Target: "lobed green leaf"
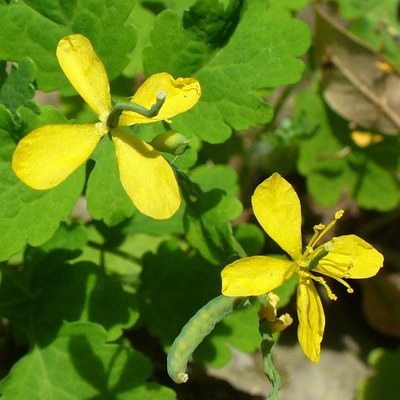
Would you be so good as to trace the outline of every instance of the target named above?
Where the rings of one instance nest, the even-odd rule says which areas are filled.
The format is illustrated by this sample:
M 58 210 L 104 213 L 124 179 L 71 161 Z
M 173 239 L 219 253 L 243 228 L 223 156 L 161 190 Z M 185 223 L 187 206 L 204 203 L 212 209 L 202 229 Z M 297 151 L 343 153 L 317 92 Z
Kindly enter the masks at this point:
M 295 83 L 300 79 L 303 69 L 303 63 L 297 58 L 305 52 L 309 44 L 309 32 L 305 24 L 288 16 L 286 12 L 270 12 L 267 0 L 233 1 L 225 8 L 220 4 L 204 13 L 209 0 L 199 0 L 191 7 L 182 20 L 171 10 L 165 10 L 157 16 L 151 38 L 152 46 L 144 51 L 144 68 L 147 75 L 166 70 L 176 76 L 193 75 L 200 81 L 203 93 L 200 103 L 192 110 L 174 119 L 173 128 L 183 133 L 192 132 L 209 143 L 220 143 L 229 139 L 232 129 L 242 130 L 254 125 L 267 123 L 272 118 L 272 109 L 260 97 L 259 92 L 268 88 Z
M 64 323 L 58 334 L 57 338 L 49 343 L 44 330 L 37 334 L 35 341 L 28 354 L 20 359 L 13 367 L 8 375 L 0 383 L 0 391 L 4 400 L 10 399 L 28 398 L 34 400 L 53 399 L 61 400 L 86 399 L 93 398 L 110 399 L 114 398 L 140 400 L 153 398 L 169 400 L 176 399 L 173 391 L 155 384 L 149 384 L 144 381 L 150 376 L 152 369 L 149 360 L 138 352 L 124 345 L 108 343 L 106 332 L 99 325 L 85 322 Z
M 57 2 L 49 0 L 29 0 L 4 3 L 0 2 L 0 60 L 20 61 L 24 57 L 30 57 L 37 66 L 37 83 L 39 88 L 46 91 L 55 90 L 61 90 L 65 93 L 73 94 L 71 86 L 62 72 L 55 55 L 57 43 L 62 37 L 72 33 L 80 33 L 88 37 L 105 66 L 111 80 L 117 77 L 128 62 L 127 54 L 134 48 L 136 41 L 136 32 L 132 25 L 126 23 L 128 17 L 135 0 L 96 0 Z
M 43 191 L 38 191 L 31 189 L 22 183 L 15 175 L 11 168 L 11 160 L 15 145 L 12 137 L 20 136 L 20 129 L 15 124 L 11 115 L 4 107 L 0 107 L 0 235 L 2 239 L 0 243 L 0 260 L 5 260 L 12 255 L 18 252 L 27 244 L 34 246 L 38 246 L 49 240 L 59 226 L 61 220 L 69 216 L 82 190 L 84 182 L 84 169 L 80 168 L 65 181 L 54 189 Z

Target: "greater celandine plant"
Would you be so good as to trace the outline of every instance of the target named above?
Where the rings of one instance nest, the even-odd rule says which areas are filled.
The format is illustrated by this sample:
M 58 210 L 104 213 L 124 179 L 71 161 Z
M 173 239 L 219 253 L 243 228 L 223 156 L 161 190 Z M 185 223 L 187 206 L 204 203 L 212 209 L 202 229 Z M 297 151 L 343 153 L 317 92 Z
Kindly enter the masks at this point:
M 168 372 L 176 383 L 187 382 L 186 365 L 195 348 L 220 320 L 237 308 L 247 304 L 250 297 L 257 296 L 260 304 L 260 329 L 265 373 L 274 385 L 269 397 L 273 399 L 280 387 L 280 379 L 272 360 L 271 349 L 274 342 L 273 333 L 282 331 L 293 322 L 288 314 L 277 317 L 278 298 L 272 291 L 282 285 L 296 273 L 298 277 L 297 296 L 298 338 L 304 353 L 314 362 L 320 361 L 320 348 L 325 326 L 325 317 L 321 301 L 313 281 L 320 283 L 326 289 L 329 299 L 337 300 L 322 275 L 329 276 L 346 286 L 349 293 L 354 291 L 344 279 L 350 278 L 357 279 L 374 276 L 383 265 L 383 256 L 369 244 L 355 235 L 339 236 L 319 245 L 322 238 L 343 214 L 341 209 L 327 226 L 320 224 L 314 227 L 314 234 L 303 252 L 302 247 L 300 201 L 292 186 L 276 172 L 256 188 L 252 201 L 255 216 L 267 234 L 290 256 L 290 260 L 271 256 L 244 257 L 229 264 L 221 271 L 222 295 L 210 301 L 186 325 L 170 349 L 168 357 Z M 143 83 L 129 102 L 112 105 L 108 79 L 104 66 L 87 38 L 78 33 L 61 39 L 57 48 L 57 56 L 61 67 L 70 82 L 99 118 L 98 123 L 86 124 L 45 125 L 34 130 L 19 142 L 13 156 L 12 167 L 17 176 L 27 185 L 36 190 L 51 189 L 62 182 L 88 159 L 101 139 L 108 133 L 114 145 L 122 185 L 136 207 L 144 214 L 156 219 L 170 218 L 179 208 L 181 199 L 175 174 L 168 162 L 150 144 L 123 130 L 124 126 L 164 121 L 193 107 L 201 96 L 200 83 L 194 78 L 174 78 L 166 72 L 153 75 Z M 163 141 L 173 139 L 174 146 L 181 147 L 180 138 L 176 144 L 175 132 L 167 132 L 167 136 L 156 138 L 157 147 L 169 146 Z
M 298 340 L 305 354 L 314 362 L 320 361 L 320 344 L 322 340 L 325 326 L 325 316 L 321 301 L 313 282 L 319 283 L 325 288 L 330 299 L 336 301 L 337 297 L 331 290 L 323 277 L 317 274 L 328 276 L 343 284 L 351 294 L 353 290 L 345 279 L 358 279 L 373 277 L 383 265 L 383 256 L 372 246 L 356 235 L 345 235 L 333 238 L 325 243 L 318 245 L 321 240 L 343 214 L 342 210 L 338 211 L 332 221 L 326 226 L 322 224 L 314 226 L 314 235 L 302 251 L 301 220 L 301 210 L 299 198 L 291 185 L 276 172 L 257 187 L 252 198 L 252 205 L 255 216 L 266 233 L 290 256 L 291 261 L 271 256 L 253 256 L 234 261 L 222 270 L 222 293 L 226 296 L 259 296 L 269 292 L 280 286 L 294 274 L 298 275 L 297 298 L 297 312 L 299 321 Z
M 112 106 L 108 77 L 103 64 L 95 52 L 89 40 L 79 33 L 64 37 L 59 41 L 56 54 L 61 68 L 73 86 L 98 117 L 99 122 L 90 124 L 45 125 L 31 132 L 18 143 L 12 159 L 12 167 L 16 175 L 29 187 L 39 190 L 51 189 L 62 182 L 88 159 L 103 136 L 109 133 L 115 148 L 121 183 L 126 192 L 136 207 L 144 214 L 156 219 L 168 219 L 179 209 L 181 201 L 177 180 L 169 163 L 149 144 L 131 134 L 123 131 L 121 127 L 167 120 L 192 108 L 198 101 L 201 95 L 200 83 L 194 78 L 174 78 L 166 72 L 152 75 L 142 84 L 128 103 L 118 103 Z

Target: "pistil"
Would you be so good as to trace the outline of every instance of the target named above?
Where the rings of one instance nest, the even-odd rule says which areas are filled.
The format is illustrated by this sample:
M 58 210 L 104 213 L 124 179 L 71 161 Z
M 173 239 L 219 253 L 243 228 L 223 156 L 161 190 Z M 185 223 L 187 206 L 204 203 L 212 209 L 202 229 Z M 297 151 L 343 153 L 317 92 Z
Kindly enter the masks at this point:
M 130 103 L 120 102 L 115 104 L 107 119 L 107 125 L 109 128 L 113 128 L 118 127 L 119 119 L 123 111 L 132 111 L 143 116 L 150 118 L 156 116 L 159 112 L 167 97 L 167 93 L 161 90 L 156 94 L 156 102 L 148 109 L 138 104 L 134 103 Z

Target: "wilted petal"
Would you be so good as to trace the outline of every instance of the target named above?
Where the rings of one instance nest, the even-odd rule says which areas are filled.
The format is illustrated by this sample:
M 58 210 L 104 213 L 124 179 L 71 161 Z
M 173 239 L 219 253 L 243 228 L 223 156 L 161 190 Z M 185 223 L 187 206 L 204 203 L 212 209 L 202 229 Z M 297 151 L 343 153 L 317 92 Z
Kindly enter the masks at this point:
M 222 284 L 222 293 L 227 296 L 258 296 L 266 293 L 276 288 L 288 280 L 293 273 L 295 266 L 293 262 L 272 257 L 266 256 L 254 256 L 237 260 L 225 267 L 221 272 Z
M 134 204 L 142 213 L 155 219 L 165 219 L 169 218 L 176 212 L 180 205 L 181 199 L 177 182 L 173 170 L 166 160 L 154 149 L 148 144 L 132 135 L 127 134 L 116 128 L 112 133 L 113 142 L 115 146 L 121 182 L 125 190 Z
M 301 231 L 301 210 L 299 198 L 291 185 L 277 173 L 275 173 L 259 185 L 256 189 L 252 197 L 252 204 L 255 215 L 260 224 L 268 235 L 284 250 L 295 260 L 299 258 L 302 252 Z
M 358 279 L 371 277 L 375 275 L 383 265 L 383 255 L 377 251 L 374 247 L 356 235 L 345 235 L 343 236 L 335 237 L 321 246 L 316 251 L 328 251 L 328 254 L 320 260 L 318 265 L 312 270 L 333 277 Z
M 263 306 L 259 312 L 259 318 L 265 318 L 270 324 L 270 328 L 273 333 L 282 331 L 292 324 L 293 320 L 290 315 L 286 313 L 277 318 L 277 312 L 278 306 L 280 299 L 275 293 L 269 291 L 268 296 L 268 302 Z
M 293 323 L 293 320 L 289 313 L 285 313 L 275 320 L 270 322 L 271 329 L 272 333 L 278 332 L 282 332 L 284 330 Z
M 152 105 L 156 103 L 157 94 L 163 91 L 166 95 L 166 99 L 158 114 L 152 118 L 146 117 L 132 111 L 124 111 L 121 116 L 119 122 L 121 126 L 125 126 L 135 124 L 141 124 L 170 119 L 174 116 L 184 112 L 192 108 L 198 101 L 201 95 L 201 88 L 199 82 L 194 78 L 179 78 L 175 79 L 169 74 L 164 72 L 150 76 L 139 88 L 133 97 L 131 98 L 131 102 L 138 104 L 150 110 Z
M 13 155 L 12 164 L 12 168 L 21 181 L 32 188 L 38 190 L 45 190 L 56 186 L 62 182 L 88 159 L 101 138 L 107 131 L 107 127 L 101 123 L 96 124 L 76 125 L 47 125 L 39 128 L 33 131 L 23 138 L 18 144 Z
M 57 49 L 57 55 L 60 66 L 71 83 L 77 91 L 97 115 L 101 121 L 105 121 L 111 109 L 111 100 L 109 84 L 107 74 L 103 64 L 95 52 L 89 40 L 81 34 L 74 34 L 65 37 L 60 40 Z
M 298 339 L 303 351 L 310 360 L 314 362 L 319 362 L 320 358 L 320 344 L 322 340 L 325 326 L 325 316 L 321 301 L 311 278 L 303 276 L 299 272 L 299 283 L 297 289 L 297 309 L 299 322 L 298 333 Z

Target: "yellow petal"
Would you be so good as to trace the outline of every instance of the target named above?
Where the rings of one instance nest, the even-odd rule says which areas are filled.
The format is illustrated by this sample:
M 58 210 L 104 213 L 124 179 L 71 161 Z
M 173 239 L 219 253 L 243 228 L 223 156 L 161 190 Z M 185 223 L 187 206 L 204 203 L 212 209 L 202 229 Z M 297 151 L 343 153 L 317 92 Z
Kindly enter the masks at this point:
M 328 251 L 327 255 L 319 261 L 318 266 L 312 270 L 333 277 L 359 279 L 364 278 L 368 278 L 376 275 L 379 270 L 383 265 L 383 255 L 377 251 L 374 247 L 356 235 L 343 235 L 345 236 L 335 237 L 318 248 L 317 251 L 321 249 Z
M 295 265 L 292 261 L 284 260 L 267 256 L 253 256 L 237 260 L 225 267 L 221 272 L 222 284 L 222 293 L 227 296 L 258 296 L 266 293 L 278 287 L 291 277 L 294 271 Z
M 284 250 L 295 260 L 299 258 L 302 254 L 301 231 L 301 211 L 299 198 L 291 185 L 277 173 L 275 173 L 257 187 L 252 197 L 252 204 L 255 215 L 260 224 L 268 235 Z
M 89 158 L 94 149 L 101 138 L 107 131 L 107 127 L 101 123 L 96 124 L 76 125 L 47 125 L 39 128 L 31 132 L 19 142 L 13 155 L 12 164 L 12 168 L 19 179 L 32 188 L 38 190 L 46 190 L 58 185 L 63 181 Z
M 59 41 L 57 49 L 57 55 L 60 66 L 71 83 L 77 91 L 97 115 L 101 121 L 105 122 L 111 109 L 111 100 L 109 84 L 107 74 L 103 64 L 95 52 L 89 40 L 81 34 L 74 34 L 65 37 Z
M 139 88 L 135 94 L 131 99 L 131 102 L 138 104 L 150 110 L 152 105 L 156 103 L 156 96 L 161 91 L 166 93 L 166 99 L 159 112 L 156 116 L 151 118 L 145 117 L 132 111 L 124 111 L 120 118 L 120 125 L 125 126 L 135 124 L 141 124 L 170 119 L 174 116 L 184 112 L 192 108 L 198 101 L 201 95 L 201 88 L 199 82 L 193 78 L 179 78 L 175 79 L 169 74 L 164 72 L 150 76 Z
M 321 301 L 314 285 L 310 278 L 299 273 L 299 282 L 297 290 L 297 309 L 299 322 L 298 333 L 298 339 L 303 351 L 310 360 L 314 362 L 319 362 L 320 358 L 320 344 L 322 340 L 325 326 L 325 316 Z
M 128 135 L 118 129 L 112 130 L 112 136 L 116 151 L 121 183 L 134 204 L 142 213 L 155 219 L 165 219 L 169 218 L 176 212 L 180 205 L 181 199 L 177 182 L 173 170 L 166 160 L 155 150 L 148 144 L 137 138 L 132 135 Z

